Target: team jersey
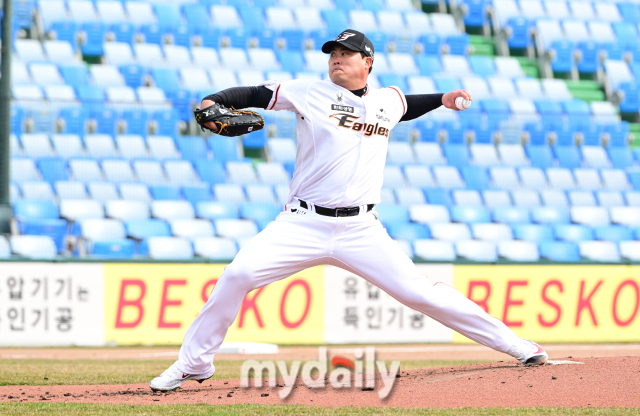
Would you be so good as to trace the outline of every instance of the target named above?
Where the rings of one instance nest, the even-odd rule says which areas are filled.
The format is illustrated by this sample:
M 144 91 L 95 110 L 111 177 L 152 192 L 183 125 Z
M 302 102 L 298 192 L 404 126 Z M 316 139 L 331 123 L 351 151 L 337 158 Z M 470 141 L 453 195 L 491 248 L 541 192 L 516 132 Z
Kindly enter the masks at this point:
M 403 92 L 397 87 L 370 89 L 361 98 L 329 80 L 322 81 L 301 79 L 284 82 L 270 81 L 260 84 L 274 91 L 268 110 L 290 110 L 297 115 L 297 149 L 295 170 L 290 186 L 289 203 L 295 197 L 329 208 L 348 207 L 379 203 L 390 131 L 406 113 L 407 105 Z

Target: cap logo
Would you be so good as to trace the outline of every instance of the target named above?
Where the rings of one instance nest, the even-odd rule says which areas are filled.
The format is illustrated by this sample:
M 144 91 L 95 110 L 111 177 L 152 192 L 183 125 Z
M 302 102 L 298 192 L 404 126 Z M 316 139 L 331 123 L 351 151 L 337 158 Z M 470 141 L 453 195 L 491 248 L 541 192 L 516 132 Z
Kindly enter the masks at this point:
M 346 32 L 341 34 L 336 39 L 336 41 L 343 41 L 349 38 L 350 37 L 355 36 L 355 34 Z

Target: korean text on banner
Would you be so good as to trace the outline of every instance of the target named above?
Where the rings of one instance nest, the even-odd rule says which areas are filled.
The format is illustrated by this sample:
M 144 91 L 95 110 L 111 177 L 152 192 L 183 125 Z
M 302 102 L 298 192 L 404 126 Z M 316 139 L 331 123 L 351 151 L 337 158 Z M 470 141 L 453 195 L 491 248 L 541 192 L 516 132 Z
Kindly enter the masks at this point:
M 196 264 L 105 264 L 105 340 L 121 345 L 142 344 L 181 344 L 186 331 L 203 306 L 226 265 Z M 322 267 L 315 267 L 248 293 L 245 297 L 237 317 L 228 332 L 225 341 L 250 341 L 283 344 L 319 344 L 324 342 L 324 283 Z
M 544 265 L 537 266 L 501 265 L 465 266 L 455 266 L 454 273 L 455 288 L 474 301 L 489 313 L 500 319 L 522 337 L 542 342 L 611 342 L 640 341 L 640 267 L 627 265 Z M 453 341 L 464 342 L 469 340 L 456 333 Z
M 0 346 L 66 346 L 70 345 L 93 346 L 104 344 L 103 310 L 103 266 L 99 264 L 59 264 L 31 262 L 27 263 L 3 263 L 0 269 Z
M 402 304 L 380 289 L 358 276 L 337 267 L 326 266 L 325 281 L 326 294 L 325 321 L 326 343 L 373 343 L 418 342 L 453 342 L 453 331 L 421 313 Z M 452 285 L 453 264 L 422 264 L 417 266 L 423 276 L 427 276 L 432 280 Z

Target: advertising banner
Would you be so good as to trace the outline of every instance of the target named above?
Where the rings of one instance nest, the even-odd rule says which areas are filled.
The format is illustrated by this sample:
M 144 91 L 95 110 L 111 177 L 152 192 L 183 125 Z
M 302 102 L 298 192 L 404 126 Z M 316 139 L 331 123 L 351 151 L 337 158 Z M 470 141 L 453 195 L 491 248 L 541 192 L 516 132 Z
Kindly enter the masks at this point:
M 640 267 L 624 265 L 468 265 L 461 265 L 454 268 L 454 287 L 471 299 L 492 315 L 500 319 L 522 337 L 542 342 L 607 342 L 640 341 Z M 453 338 L 457 342 L 472 342 L 456 333 Z
M 7 262 L 0 267 L 0 346 L 60 346 L 71 345 L 94 346 L 104 344 L 103 285 L 102 264 L 11 263 Z
M 326 343 L 386 343 L 409 342 L 452 342 L 453 334 L 451 330 L 428 317 L 402 304 L 380 289 L 358 276 L 337 267 L 325 266 L 325 325 Z M 417 266 L 423 275 L 428 276 L 432 279 L 453 286 L 453 264 L 422 264 Z
M 226 265 L 204 264 L 105 264 L 105 337 L 107 342 L 113 342 L 119 345 L 146 344 L 181 344 L 186 331 L 205 303 Z M 235 321 L 228 331 L 225 342 L 246 341 L 285 344 L 320 344 L 324 342 L 324 283 L 322 267 L 315 267 L 253 291 L 246 295 Z

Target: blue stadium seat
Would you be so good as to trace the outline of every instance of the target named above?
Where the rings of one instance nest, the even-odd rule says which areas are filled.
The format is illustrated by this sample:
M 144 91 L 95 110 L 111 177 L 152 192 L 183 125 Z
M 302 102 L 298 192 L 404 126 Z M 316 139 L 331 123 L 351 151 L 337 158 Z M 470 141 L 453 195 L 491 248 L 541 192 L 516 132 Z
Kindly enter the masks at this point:
M 282 70 L 296 73 L 299 72 L 303 72 L 305 68 L 304 65 L 304 61 L 302 53 L 300 51 L 286 50 L 280 50 L 277 54 L 282 66 Z
M 250 219 L 256 222 L 261 231 L 263 229 L 279 215 L 280 209 L 274 204 L 265 203 L 249 202 L 250 203 L 245 203 L 240 206 L 240 218 Z
M 531 161 L 531 165 L 535 167 L 546 168 L 553 167 L 553 157 L 550 146 L 545 145 L 527 145 L 525 148 L 527 155 Z
M 53 183 L 57 181 L 63 181 L 68 179 L 67 172 L 65 161 L 59 158 L 42 158 L 38 160 L 37 165 L 41 173 L 44 180 Z
M 411 242 L 418 239 L 427 239 L 431 237 L 429 230 L 427 226 L 423 224 L 411 223 L 391 223 L 387 226 L 387 230 L 390 236 L 395 239 L 399 239 L 409 241 Z
M 151 185 L 149 188 L 152 196 L 154 200 L 181 200 L 181 191 L 179 186 L 175 185 Z
M 134 88 L 136 88 L 144 85 L 146 73 L 145 69 L 141 65 L 135 64 L 128 64 L 124 65 L 120 65 L 118 68 L 124 79 L 127 86 Z
M 126 221 L 125 224 L 126 233 L 128 237 L 138 240 L 145 240 L 150 237 L 159 236 L 171 236 L 171 231 L 168 224 L 164 221 L 156 219 L 144 219 L 142 220 L 136 220 Z M 140 254 L 142 255 L 147 254 L 142 252 Z
M 514 238 L 521 240 L 532 241 L 537 243 L 541 243 L 547 241 L 554 241 L 554 237 L 553 230 L 550 226 L 545 225 L 531 224 L 518 224 L 513 226 Z
M 212 200 L 213 196 L 210 185 L 202 183 L 196 183 L 198 184 L 184 185 L 182 187 L 182 194 L 186 200 L 195 206 L 200 202 L 207 202 Z
M 618 243 L 622 241 L 633 240 L 633 234 L 631 229 L 623 226 L 617 225 L 610 225 L 608 226 L 603 226 L 595 227 L 593 230 L 595 237 L 595 239 L 600 240 L 612 241 Z
M 197 217 L 211 220 L 224 219 L 239 219 L 239 212 L 238 207 L 235 203 L 218 201 L 211 201 L 209 202 L 200 202 L 196 204 L 196 213 Z
M 196 170 L 201 180 L 210 184 L 222 183 L 226 183 L 226 174 L 223 166 L 220 162 L 207 159 L 199 158 L 201 159 L 196 159 L 195 164 Z
M 215 159 L 221 163 L 225 163 L 229 161 L 235 161 L 240 160 L 240 154 L 237 140 L 232 137 L 223 137 L 213 136 L 208 139 L 208 144 L 213 153 Z
M 443 144 L 443 151 L 447 159 L 449 165 L 460 167 L 469 165 L 470 160 L 469 153 L 467 146 L 463 144 Z
M 573 169 L 582 167 L 582 160 L 579 151 L 577 147 L 572 145 L 568 145 L 564 146 L 560 145 L 561 146 L 554 146 L 553 150 L 557 159 L 559 163 L 560 167 L 568 168 Z
M 555 57 L 551 64 L 551 67 L 554 72 L 565 73 L 571 72 L 574 67 L 574 55 L 575 47 L 574 43 L 568 40 L 557 40 L 552 42 L 551 49 L 554 53 Z
M 579 43 L 577 48 L 580 52 L 581 57 L 577 67 L 580 73 L 589 74 L 595 74 L 600 67 L 600 48 L 596 41 L 584 41 Z
M 485 169 L 481 167 L 475 166 L 462 166 L 461 169 L 462 176 L 466 184 L 468 189 L 481 190 L 487 189 L 490 187 L 489 178 Z
M 453 206 L 451 209 L 451 215 L 452 221 L 457 222 L 472 223 L 486 223 L 491 222 L 490 212 L 485 208 L 481 206 Z
M 118 22 L 120 23 L 115 23 L 110 26 L 108 31 L 113 35 L 114 41 L 126 43 L 132 45 L 134 41 L 135 33 L 135 26 L 128 22 Z
M 379 214 L 379 220 L 386 226 L 392 223 L 409 223 L 409 216 L 407 208 L 399 205 L 387 204 L 379 204 L 375 207 Z
M 445 189 L 439 188 L 434 189 L 425 189 L 424 193 L 429 204 L 436 205 L 452 206 L 453 204 L 450 193 Z
M 440 60 L 438 56 L 430 55 L 417 55 L 415 59 L 421 75 L 427 76 L 431 76 L 442 72 L 442 65 Z
M 102 104 L 106 101 L 105 93 L 103 88 L 98 86 L 78 85 L 77 88 L 78 97 L 85 105 L 89 105 Z
M 640 90 L 636 82 L 625 82 L 620 84 L 620 90 L 623 94 L 623 98 L 620 104 L 619 108 L 622 113 L 638 113 L 640 110 Z
M 88 117 L 88 112 L 85 108 L 79 107 L 77 108 L 62 108 L 58 114 L 58 120 L 57 124 L 61 127 L 59 131 L 60 133 L 80 135 L 84 135 L 86 132 L 86 124 Z
M 594 235 L 592 229 L 588 227 L 582 225 L 570 224 L 563 224 L 554 226 L 554 231 L 556 239 L 564 241 L 574 242 L 589 241 L 594 239 Z
M 533 222 L 541 224 L 547 224 L 551 225 L 558 224 L 570 224 L 570 214 L 567 208 L 559 207 L 532 207 L 531 210 L 531 217 Z
M 497 207 L 493 209 L 492 216 L 494 222 L 506 223 L 511 225 L 528 224 L 532 221 L 530 221 L 529 211 L 527 208 L 517 207 Z
M 540 242 L 540 255 L 553 261 L 566 262 L 575 262 L 580 260 L 580 256 L 578 247 L 576 244 L 568 242 Z
M 427 142 L 432 142 L 439 143 L 439 133 L 441 129 L 440 125 L 437 121 L 429 119 L 419 120 L 416 126 L 420 133 L 420 141 Z
M 24 235 L 31 235 L 48 236 L 52 238 L 56 246 L 58 252 L 64 251 L 64 239 L 67 232 L 67 221 L 59 218 L 59 210 L 52 200 L 21 200 L 14 203 L 14 215 L 18 222 L 18 231 Z
M 626 169 L 633 166 L 633 157 L 631 153 L 627 147 L 608 147 L 607 150 L 610 159 L 614 168 L 621 169 Z
M 453 55 L 462 55 L 466 56 L 468 51 L 469 43 L 469 35 L 465 33 L 461 34 L 453 35 L 448 35 L 446 42 L 449 47 L 449 53 Z
M 495 75 L 495 65 L 493 61 L 490 57 L 482 56 L 469 56 L 469 62 L 470 66 L 475 74 L 482 77 L 487 77 Z
M 253 6 L 254 7 L 248 6 L 250 7 L 243 7 L 239 8 L 239 13 L 245 24 L 245 26 L 254 29 L 264 29 L 265 27 L 264 11 L 261 7 Z
M 510 49 L 525 49 L 532 45 L 531 34 L 531 23 L 524 17 L 513 17 L 508 20 L 507 25 L 510 35 L 507 42 Z
M 327 24 L 327 31 L 335 37 L 349 26 L 348 18 L 345 10 L 353 10 L 353 9 L 345 7 L 343 10 L 339 9 L 326 9 L 321 11 L 322 16 Z M 338 7 L 342 7 L 349 3 L 355 3 L 355 1 L 341 1 L 337 3 Z M 323 44 L 316 44 L 316 49 L 320 49 Z M 323 43 L 328 40 L 325 36 Z M 357 7 L 354 4 L 354 9 Z
M 75 50 L 77 44 L 78 28 L 78 23 L 73 21 L 67 20 L 59 20 L 52 23 L 49 33 L 55 34 L 55 39 L 69 42 Z
M 103 45 L 105 41 L 106 31 L 106 26 L 104 23 L 96 21 L 97 22 L 87 22 L 82 25 L 82 30 L 86 35 L 86 40 L 81 47 L 83 55 L 96 56 L 102 56 L 104 53 Z
M 418 41 L 422 44 L 424 53 L 428 55 L 440 56 L 442 54 L 443 40 L 439 35 L 432 33 L 421 36 Z
M 177 138 L 177 146 L 180 151 L 182 155 L 182 158 L 190 161 L 194 161 L 203 157 L 207 155 L 207 150 L 206 143 L 204 139 L 198 136 L 182 136 Z

